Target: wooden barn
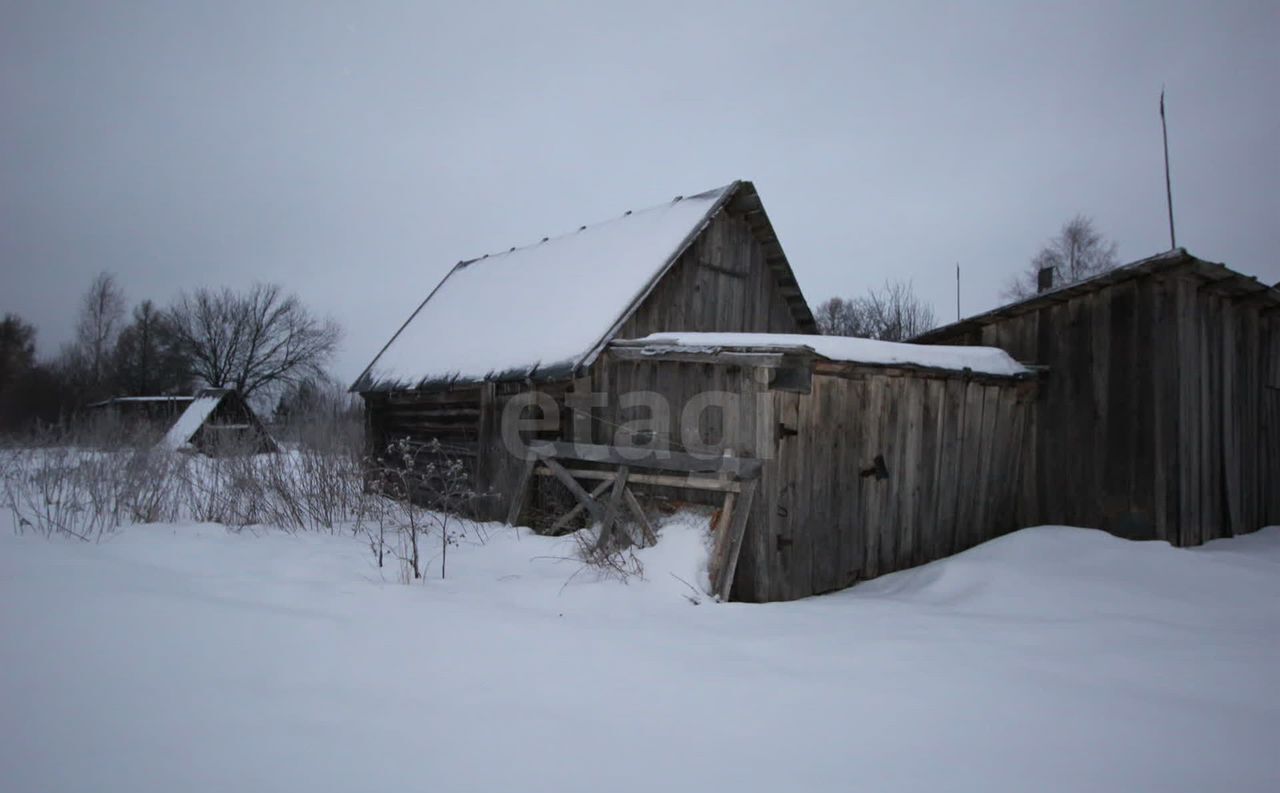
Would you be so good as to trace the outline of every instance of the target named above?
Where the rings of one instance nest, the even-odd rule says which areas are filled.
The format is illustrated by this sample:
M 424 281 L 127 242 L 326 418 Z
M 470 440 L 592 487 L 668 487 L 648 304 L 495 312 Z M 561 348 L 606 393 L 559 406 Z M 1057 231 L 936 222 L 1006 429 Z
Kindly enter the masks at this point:
M 576 388 L 581 390 L 591 367 L 612 340 L 666 330 L 813 333 L 815 322 L 753 184 L 739 180 L 725 187 L 681 198 L 523 247 L 458 263 L 428 295 L 352 386 L 366 401 L 371 450 L 383 450 L 392 439 L 439 440 L 448 451 L 473 460 L 474 486 L 488 497 L 477 505 L 482 516 L 504 518 L 524 464 L 503 448 L 499 421 L 511 399 L 534 389 L 565 408 L 567 428 L 571 423 L 565 398 Z
M 742 601 L 786 600 L 831 590 L 954 552 L 1016 527 L 1015 492 L 1000 485 L 1016 478 L 1035 377 L 1000 350 L 935 348 L 813 336 L 815 323 L 753 185 L 735 183 L 527 246 L 459 263 L 435 288 L 352 386 L 366 401 L 371 449 L 377 452 L 396 440 L 441 443 L 447 452 L 470 459 L 482 516 L 519 521 L 551 487 L 572 499 L 552 528 L 586 517 L 600 522 L 602 542 L 626 514 L 638 527 L 639 542 L 653 535 L 635 491 L 718 506 L 712 576 L 718 594 Z M 512 430 L 511 419 L 539 419 Z
M 193 396 L 126 396 L 116 397 L 90 404 L 86 406 L 92 415 L 127 424 L 137 424 L 168 427 L 182 413 L 193 400 Z
M 926 333 L 915 341 L 948 345 L 982 345 L 1001 348 L 1018 360 L 1045 368 L 1035 410 L 1031 453 L 1018 481 L 1020 524 L 1063 524 L 1103 528 L 1122 537 L 1164 540 L 1183 547 L 1280 523 L 1280 289 L 1177 249 L 1068 286 L 1048 289 L 1030 298 Z
M 208 455 L 269 453 L 279 451 L 278 447 L 252 409 L 237 390 L 208 388 L 200 391 L 190 399 L 185 409 L 172 424 L 157 445 L 171 450 L 199 452 Z

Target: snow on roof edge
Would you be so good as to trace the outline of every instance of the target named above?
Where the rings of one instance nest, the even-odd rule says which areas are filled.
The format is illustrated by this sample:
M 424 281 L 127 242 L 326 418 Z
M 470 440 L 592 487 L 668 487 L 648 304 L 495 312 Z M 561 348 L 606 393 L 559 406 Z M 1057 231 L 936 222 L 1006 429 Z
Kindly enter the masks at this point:
M 992 376 L 1013 377 L 1029 375 L 1033 371 L 1016 361 L 1004 351 L 993 347 L 930 345 L 895 342 L 849 337 L 795 334 L 747 333 L 667 332 L 651 334 L 637 339 L 616 341 L 620 346 L 652 348 L 655 354 L 676 349 L 704 351 L 741 348 L 790 349 L 804 349 L 829 360 L 860 364 L 885 366 L 900 365 L 960 372 L 968 371 Z
M 674 264 L 744 183 L 738 178 L 728 184 L 686 196 L 678 196 L 671 201 L 616 216 L 531 244 L 460 261 L 451 268 L 397 330 L 353 382 L 348 392 L 398 390 L 499 380 L 526 379 L 534 377 L 535 373 L 564 372 L 568 375 L 593 361 L 608 344 L 635 309 L 652 291 Z M 415 379 L 375 377 L 375 369 L 387 353 L 441 289 L 458 273 L 484 260 L 501 257 L 539 247 L 546 243 L 571 237 L 584 231 L 622 220 L 630 216 L 664 208 L 681 201 L 704 200 L 714 196 L 714 200 L 678 244 L 655 269 L 645 284 L 632 295 L 610 324 L 590 346 L 568 358 L 558 358 L 551 362 L 536 361 L 498 371 L 492 370 L 482 375 L 476 373 L 444 372 L 430 373 Z
M 178 450 L 188 446 L 192 438 L 229 392 L 220 391 L 215 393 L 207 393 L 196 396 L 156 445 L 172 450 Z

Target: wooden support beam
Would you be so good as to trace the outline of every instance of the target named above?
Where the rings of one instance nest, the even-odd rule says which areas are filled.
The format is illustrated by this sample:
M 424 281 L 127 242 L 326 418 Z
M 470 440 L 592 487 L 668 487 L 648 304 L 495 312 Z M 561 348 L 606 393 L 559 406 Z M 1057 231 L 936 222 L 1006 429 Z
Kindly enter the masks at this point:
M 720 572 L 727 564 L 731 544 L 728 540 L 729 534 L 728 530 L 734 508 L 736 494 L 732 492 L 726 492 L 715 524 L 712 528 L 714 535 L 714 543 L 709 566 L 710 579 L 714 584 L 720 580 Z
M 759 475 L 762 465 L 760 460 L 752 458 L 701 456 L 685 453 L 637 447 L 618 447 L 557 441 L 540 443 L 535 454 L 549 463 L 553 458 L 573 459 L 591 462 L 650 469 L 696 473 L 728 474 L 743 479 L 754 478 Z
M 758 480 L 752 479 L 743 483 L 743 488 L 734 505 L 734 513 L 728 527 L 728 535 L 727 540 L 730 544 L 725 565 L 718 571 L 719 581 L 715 582 L 715 593 L 721 601 L 727 601 L 729 598 L 751 508 Z
M 726 492 L 739 492 L 742 486 L 739 482 L 706 477 L 631 473 L 628 481 L 634 484 Z M 587 469 L 567 468 L 565 469 L 573 478 L 582 479 L 612 481 L 616 475 L 615 471 Z M 536 475 L 553 476 L 552 472 L 546 468 L 537 468 Z
M 624 492 L 624 497 L 628 506 L 640 527 L 646 547 L 651 547 L 657 544 L 657 538 L 652 526 L 645 515 L 642 507 L 630 487 L 625 487 Z
M 651 362 L 655 360 L 722 365 L 780 367 L 794 359 L 808 360 L 814 358 L 814 353 L 795 348 L 787 353 L 779 351 L 761 352 L 750 352 L 710 348 L 682 348 L 677 345 L 668 345 L 661 342 L 650 342 L 646 346 L 616 345 L 610 347 L 609 353 L 615 360 Z
M 591 514 L 594 519 L 602 521 L 605 519 L 605 510 L 566 470 L 563 466 L 554 459 L 542 457 L 542 461 L 555 477 L 560 480 Z
M 566 513 L 554 522 L 550 530 L 551 535 L 556 535 L 568 527 L 569 523 L 579 515 L 585 508 L 582 502 L 578 502 Z M 610 486 L 613 479 L 603 479 L 589 494 L 594 498 L 599 498 Z M 550 476 L 550 471 L 542 467 L 538 473 Z
M 612 484 L 612 490 L 611 494 L 596 544 L 597 550 L 608 547 L 609 541 L 612 537 L 616 520 L 622 503 L 622 494 L 625 489 L 629 471 L 628 466 L 621 466 L 618 470 L 617 475 Z
M 527 499 L 527 493 L 531 475 L 538 461 L 536 457 L 531 456 L 526 462 L 517 481 L 507 516 L 506 525 L 516 526 Z

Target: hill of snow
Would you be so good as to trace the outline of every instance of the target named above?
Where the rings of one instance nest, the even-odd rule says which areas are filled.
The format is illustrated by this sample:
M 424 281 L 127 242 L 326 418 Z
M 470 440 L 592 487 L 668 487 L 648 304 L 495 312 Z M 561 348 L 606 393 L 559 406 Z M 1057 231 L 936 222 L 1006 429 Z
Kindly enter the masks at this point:
M 621 584 L 578 575 L 567 543 L 492 525 L 488 543 L 451 550 L 448 579 L 405 585 L 384 579 L 359 541 L 338 536 L 232 533 L 214 525 L 134 526 L 101 545 L 0 535 L 0 780 L 5 791 L 450 790 L 535 791 L 761 790 L 1132 791 L 1275 790 L 1280 764 L 1274 744 L 1280 721 L 1280 528 L 1191 550 L 1123 541 L 1097 531 L 1050 527 L 1025 530 L 940 562 L 885 577 L 836 595 L 767 606 L 691 604 L 689 585 L 703 575 L 703 539 L 689 522 L 665 526 L 659 547 L 642 552 L 647 580 Z

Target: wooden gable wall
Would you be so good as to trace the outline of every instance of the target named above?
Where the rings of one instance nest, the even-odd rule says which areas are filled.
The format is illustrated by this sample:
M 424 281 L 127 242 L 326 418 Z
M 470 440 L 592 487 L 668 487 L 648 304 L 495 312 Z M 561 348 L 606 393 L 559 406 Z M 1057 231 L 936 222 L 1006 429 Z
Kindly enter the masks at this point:
M 813 333 L 814 329 L 801 326 L 783 294 L 775 270 L 769 266 L 764 246 L 743 214 L 726 208 L 714 217 L 703 232 L 623 324 L 616 338 L 627 339 L 667 331 L 725 332 Z

